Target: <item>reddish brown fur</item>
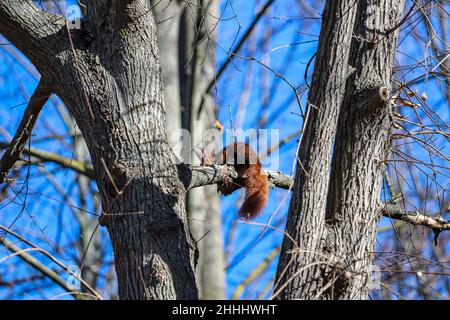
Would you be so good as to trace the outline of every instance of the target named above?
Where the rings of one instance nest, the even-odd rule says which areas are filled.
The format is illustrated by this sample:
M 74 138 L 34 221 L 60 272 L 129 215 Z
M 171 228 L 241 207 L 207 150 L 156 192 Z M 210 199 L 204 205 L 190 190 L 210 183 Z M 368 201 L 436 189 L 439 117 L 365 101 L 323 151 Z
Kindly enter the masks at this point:
M 269 186 L 268 179 L 256 154 L 252 148 L 247 144 L 243 143 L 234 143 L 223 149 L 220 159 L 221 164 L 225 164 L 233 165 L 243 185 L 234 182 L 218 184 L 219 191 L 225 195 L 228 195 L 243 186 L 246 191 L 244 202 L 239 210 L 239 216 L 246 218 L 255 218 L 263 209 L 267 203 L 269 192 Z

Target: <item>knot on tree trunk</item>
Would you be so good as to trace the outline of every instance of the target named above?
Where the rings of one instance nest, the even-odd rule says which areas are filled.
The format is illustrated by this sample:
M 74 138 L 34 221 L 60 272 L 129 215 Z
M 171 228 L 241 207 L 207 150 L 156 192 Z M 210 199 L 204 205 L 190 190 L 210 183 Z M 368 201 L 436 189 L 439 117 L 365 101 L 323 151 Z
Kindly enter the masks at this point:
M 368 81 L 364 83 L 359 83 L 355 84 L 355 90 L 352 99 L 355 103 L 353 104 L 362 116 L 367 116 L 374 113 L 377 114 L 385 108 L 386 108 L 389 100 L 390 94 L 389 87 L 377 81 L 375 82 Z
M 354 273 L 346 267 L 339 263 L 331 267 L 325 267 L 322 273 L 322 277 L 324 285 L 322 291 L 324 291 L 316 296 L 317 299 L 335 300 L 339 299 L 347 292 L 349 287 L 352 285 L 354 278 Z

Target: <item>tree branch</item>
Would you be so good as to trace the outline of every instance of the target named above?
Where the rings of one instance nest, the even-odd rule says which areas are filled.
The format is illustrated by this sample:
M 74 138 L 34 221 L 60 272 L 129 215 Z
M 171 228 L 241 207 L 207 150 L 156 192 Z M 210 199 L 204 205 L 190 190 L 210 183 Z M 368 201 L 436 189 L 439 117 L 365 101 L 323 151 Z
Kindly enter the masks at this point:
M 54 271 L 49 268 L 37 260 L 24 250 L 15 245 L 11 242 L 7 240 L 3 237 L 0 237 L 0 243 L 4 245 L 7 249 L 38 271 L 58 285 L 63 289 L 69 293 L 76 299 L 82 299 L 78 292 L 74 292 L 68 287 L 67 282 Z
M 51 94 L 51 90 L 46 81 L 41 78 L 37 87 L 29 102 L 19 126 L 14 137 L 7 148 L 0 161 L 0 183 L 5 182 L 8 171 L 9 171 L 18 159 L 31 135 L 31 133 L 36 123 L 38 117 L 43 107 L 48 100 Z
M 37 246 L 24 238 L 17 233 L 1 225 L 0 226 L 0 230 L 1 230 L 13 236 L 26 244 L 36 251 L 38 251 L 53 262 L 60 267 L 71 276 L 78 280 L 82 284 L 85 286 L 92 296 L 100 300 L 103 299 L 101 295 L 88 284 L 77 274 L 71 270 L 56 258 L 47 251 Z M 5 235 L 0 237 L 1 241 L 0 243 L 5 244 Z M 23 249 L 17 248 L 17 255 L 23 253 Z M 77 294 L 82 294 L 81 292 Z
M 232 167 L 224 165 L 216 165 L 212 166 L 205 166 L 191 167 L 190 170 L 190 174 L 184 173 L 181 177 L 188 189 L 214 184 L 225 181 L 231 178 L 235 181 L 237 185 L 242 185 L 237 179 L 237 174 Z M 450 230 L 450 222 L 438 217 L 430 216 L 414 211 L 407 211 L 392 205 L 382 205 L 379 210 L 382 215 L 391 219 L 404 221 L 414 225 L 418 225 L 430 228 L 437 233 Z M 287 190 L 292 189 L 293 179 L 289 175 L 276 171 L 266 170 L 271 186 Z M 189 170 L 186 166 L 184 170 Z M 184 179 L 189 176 L 189 180 Z
M 230 178 L 240 185 L 238 175 L 233 167 L 225 165 L 201 166 L 196 166 L 188 167 L 184 165 L 180 165 L 179 168 L 180 177 L 188 190 L 191 189 L 203 186 L 216 184 L 230 179 Z M 266 171 L 272 187 L 276 187 L 288 190 L 293 182 L 293 179 L 289 176 L 277 171 L 270 171 Z
M 180 179 L 183 183 L 187 190 L 208 185 L 213 185 L 231 178 L 232 179 L 237 179 L 238 175 L 233 168 L 225 165 L 199 166 L 195 166 L 189 167 L 181 163 L 178 167 L 178 171 Z
M 393 205 L 384 205 L 380 208 L 380 212 L 386 217 L 397 220 L 401 220 L 410 223 L 410 224 L 424 226 L 432 229 L 436 232 L 446 231 L 450 230 L 450 221 L 447 221 L 439 217 L 425 215 L 420 213 L 417 211 L 408 211 L 397 207 Z
M 91 179 L 95 179 L 95 174 L 94 170 L 91 165 L 81 162 L 77 160 L 65 157 L 52 152 L 49 152 L 33 148 L 25 148 L 22 152 L 36 158 L 42 162 L 52 162 L 61 166 L 65 168 L 71 169 Z M 8 148 L 9 144 L 4 142 L 0 142 L 0 148 Z
M 232 167 L 225 165 L 201 166 L 194 166 L 190 167 L 180 163 L 178 167 L 179 176 L 185 187 L 188 190 L 208 185 L 212 185 L 231 179 L 235 181 L 238 186 L 243 184 L 239 181 L 238 174 Z M 383 216 L 396 220 L 404 221 L 411 224 L 424 226 L 432 229 L 437 232 L 446 231 L 450 230 L 450 222 L 440 218 L 426 215 L 415 211 L 407 211 L 391 205 L 383 206 L 379 210 Z M 95 179 L 95 172 L 91 166 L 73 159 L 67 158 L 54 153 L 31 148 L 22 151 L 45 162 L 52 162 L 73 170 L 91 179 Z M 294 183 L 292 177 L 281 172 L 277 171 L 267 170 L 266 172 L 271 186 L 286 190 L 292 190 L 291 185 Z M 8 147 L 8 143 L 0 142 L 0 148 L 4 148 Z
M 61 37 L 56 35 L 61 28 L 65 25 L 64 18 L 44 12 L 37 7 L 29 0 L 2 0 L 0 3 L 0 33 L 4 36 L 23 53 L 30 59 L 33 64 L 39 68 L 50 54 L 57 48 L 61 46 Z
M 259 10 L 256 16 L 250 25 L 247 30 L 237 44 L 231 51 L 228 58 L 220 67 L 215 75 L 213 79 L 211 79 L 206 89 L 201 96 L 202 98 L 200 105 L 197 112 L 197 118 L 201 113 L 205 103 L 205 96 L 209 94 L 211 90 L 217 82 L 222 75 L 225 70 L 234 57 L 241 49 L 245 43 L 249 38 L 256 26 L 260 20 L 276 0 L 267 0 L 263 7 Z

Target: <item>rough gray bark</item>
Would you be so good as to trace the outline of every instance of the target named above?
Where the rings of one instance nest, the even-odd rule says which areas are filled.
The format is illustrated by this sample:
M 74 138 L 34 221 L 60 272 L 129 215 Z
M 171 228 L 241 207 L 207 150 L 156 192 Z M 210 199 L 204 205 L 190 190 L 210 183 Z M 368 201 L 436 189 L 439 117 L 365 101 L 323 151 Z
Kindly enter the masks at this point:
M 386 169 L 385 160 L 388 156 L 388 151 L 390 144 L 390 129 L 392 122 L 392 107 L 389 101 L 398 30 L 394 29 L 402 17 L 403 1 L 393 0 L 375 1 L 362 1 L 359 5 L 349 63 L 355 70 L 347 81 L 347 90 L 339 120 L 333 157 L 331 181 L 328 203 L 327 216 L 329 220 L 328 236 L 325 251 L 334 256 L 335 264 L 334 274 L 339 267 L 344 273 L 332 286 L 333 290 L 327 292 L 329 298 L 350 299 L 360 299 L 367 298 L 368 294 L 377 225 L 381 216 L 378 210 L 383 177 Z M 328 277 L 327 281 L 335 281 Z
M 362 0 L 349 3 L 345 1 L 327 1 L 312 84 L 309 95 L 309 103 L 318 107 L 311 109 L 298 158 L 306 169 L 306 175 L 300 165 L 297 171 L 293 197 L 291 201 L 286 231 L 295 239 L 295 243 L 285 236 L 277 275 L 278 286 L 274 290 L 278 298 L 360 299 L 367 298 L 376 227 L 380 216 L 378 205 L 388 146 L 391 120 L 391 107 L 388 101 L 397 34 L 395 27 L 401 19 L 403 1 L 385 0 Z M 329 171 L 334 133 L 336 134 L 330 177 Z
M 184 182 L 187 189 L 191 189 L 225 182 L 232 179 L 236 185 L 243 185 L 242 180 L 238 176 L 237 172 L 232 167 L 225 165 L 214 165 L 212 166 L 194 166 L 188 169 L 185 167 L 184 169 L 180 168 L 180 179 Z M 400 205 L 390 204 L 381 204 L 376 209 L 378 214 L 394 220 L 398 220 L 406 222 L 411 225 L 421 226 L 432 229 L 437 234 L 450 230 L 450 222 L 442 218 L 438 213 L 432 214 L 428 214 L 417 211 L 409 211 L 402 209 Z M 291 191 L 294 180 L 292 177 L 277 171 L 266 170 L 271 188 L 278 188 Z
M 301 284 L 301 278 L 319 278 L 316 269 L 305 269 L 301 275 L 292 276 L 304 266 L 317 262 L 321 258 L 316 254 L 320 251 L 324 235 L 326 200 L 331 159 L 331 152 L 340 106 L 345 93 L 345 85 L 348 72 L 348 60 L 353 26 L 357 8 L 356 2 L 340 1 L 326 1 L 323 15 L 323 19 L 314 71 L 310 90 L 308 96 L 308 115 L 305 121 L 305 127 L 298 156 L 298 162 L 292 198 L 289 209 L 286 228 L 286 232 L 298 242 L 294 244 L 286 236 L 283 242 L 275 283 L 284 284 L 286 288 L 279 297 L 286 299 L 293 297 L 300 297 L 316 290 L 316 285 L 310 284 Z M 287 252 L 298 246 L 304 250 L 291 255 Z M 278 290 L 279 286 L 275 286 L 274 292 Z
M 73 115 L 86 141 L 93 162 L 104 211 L 102 221 L 107 227 L 113 244 L 120 299 L 194 299 L 198 297 L 194 274 L 195 246 L 188 229 L 184 206 L 185 190 L 180 180 L 165 133 L 165 115 L 160 65 L 156 40 L 156 28 L 149 1 L 86 1 L 88 14 L 81 29 L 69 33 L 62 18 L 40 12 L 30 1 L 20 1 L 6 0 L 0 4 L 0 32 L 32 61 L 40 72 L 52 81 L 52 89 L 62 99 Z

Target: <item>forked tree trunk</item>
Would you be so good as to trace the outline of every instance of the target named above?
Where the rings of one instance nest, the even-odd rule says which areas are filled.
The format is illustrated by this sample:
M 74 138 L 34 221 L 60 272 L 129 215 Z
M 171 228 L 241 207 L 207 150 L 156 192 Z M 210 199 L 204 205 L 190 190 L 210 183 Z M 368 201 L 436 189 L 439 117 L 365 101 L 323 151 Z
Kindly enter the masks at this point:
M 297 170 L 293 197 L 290 205 L 286 231 L 294 238 L 295 243 L 285 236 L 281 254 L 274 293 L 277 298 L 288 299 L 298 298 L 307 299 L 367 299 L 373 251 L 379 214 L 377 210 L 388 148 L 391 119 L 391 108 L 389 98 L 398 27 L 402 13 L 403 2 L 395 0 L 332 1 L 326 3 L 312 83 L 308 99 L 310 112 L 299 153 L 300 164 Z M 331 154 L 333 142 L 335 150 Z

